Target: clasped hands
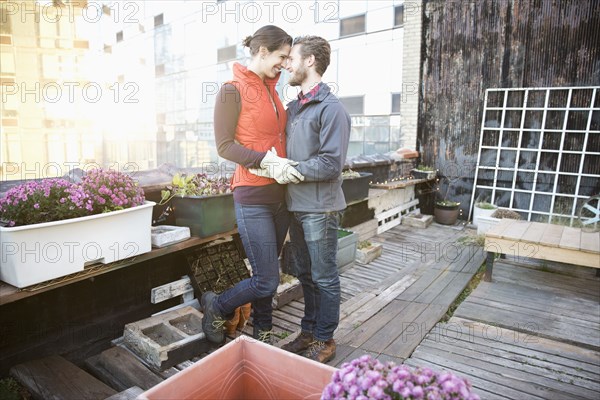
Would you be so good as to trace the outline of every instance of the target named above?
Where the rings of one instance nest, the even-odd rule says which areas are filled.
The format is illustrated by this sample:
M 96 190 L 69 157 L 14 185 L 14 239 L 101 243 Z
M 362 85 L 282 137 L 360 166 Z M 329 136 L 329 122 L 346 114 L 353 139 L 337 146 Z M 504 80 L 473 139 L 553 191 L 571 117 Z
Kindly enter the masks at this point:
M 261 168 L 249 168 L 249 171 L 253 174 L 263 177 L 272 178 L 276 180 L 279 184 L 298 183 L 305 180 L 305 178 L 294 166 L 299 164 L 297 162 L 284 158 L 278 156 L 275 147 L 272 147 L 266 154 L 260 165 Z

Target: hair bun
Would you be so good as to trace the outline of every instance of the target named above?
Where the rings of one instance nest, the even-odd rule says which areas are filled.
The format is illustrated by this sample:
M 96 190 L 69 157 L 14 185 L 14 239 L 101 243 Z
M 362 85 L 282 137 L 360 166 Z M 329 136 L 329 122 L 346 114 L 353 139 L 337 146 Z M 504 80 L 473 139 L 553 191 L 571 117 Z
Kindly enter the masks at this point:
M 246 37 L 245 37 L 242 42 L 242 45 L 246 47 L 250 47 L 250 42 L 252 41 L 253 37 L 254 36 L 250 35 Z

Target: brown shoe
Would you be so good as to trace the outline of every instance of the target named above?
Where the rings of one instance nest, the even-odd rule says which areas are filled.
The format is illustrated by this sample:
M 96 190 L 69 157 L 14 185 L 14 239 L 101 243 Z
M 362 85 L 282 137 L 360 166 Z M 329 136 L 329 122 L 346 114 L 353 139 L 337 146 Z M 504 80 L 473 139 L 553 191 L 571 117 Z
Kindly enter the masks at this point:
M 330 339 L 326 341 L 314 341 L 304 355 L 306 357 L 321 363 L 326 363 L 335 357 L 336 353 L 336 345 L 334 339 Z
M 309 348 L 310 344 L 314 341 L 313 334 L 308 332 L 301 332 L 294 340 L 282 346 L 281 349 L 294 353 L 298 354 L 305 350 Z

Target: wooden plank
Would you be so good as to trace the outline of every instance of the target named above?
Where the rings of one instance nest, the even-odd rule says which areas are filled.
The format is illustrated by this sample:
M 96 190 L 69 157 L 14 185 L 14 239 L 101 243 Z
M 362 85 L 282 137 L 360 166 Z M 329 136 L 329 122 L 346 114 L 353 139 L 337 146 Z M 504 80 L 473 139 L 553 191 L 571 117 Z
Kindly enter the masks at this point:
M 531 313 L 522 313 L 519 307 L 503 305 L 495 302 L 481 301 L 475 302 L 468 299 L 463 302 L 454 314 L 459 317 L 479 321 L 484 321 L 491 324 L 511 329 L 517 326 L 520 331 L 527 332 L 534 335 L 595 349 L 600 349 L 600 330 L 573 325 L 563 317 L 557 316 L 532 315 Z
M 151 289 L 151 303 L 156 304 L 174 297 L 182 295 L 186 293 L 193 292 L 193 288 L 189 277 L 186 277 L 179 280 L 160 286 Z
M 581 250 L 594 253 L 600 253 L 600 232 L 589 232 L 581 231 Z M 600 265 L 600 256 L 598 261 Z
M 486 232 L 485 236 L 487 237 L 494 238 L 501 238 L 504 236 L 502 236 L 504 231 L 511 226 L 513 220 L 507 219 L 502 219 L 499 223 Z
M 541 239 L 547 227 L 547 224 L 538 222 L 531 222 L 528 228 L 522 238 L 524 241 L 533 242 L 539 242 Z
M 10 369 L 10 373 L 36 398 L 57 400 L 62 399 L 87 399 L 92 400 L 103 399 L 118 393 L 116 391 L 60 356 L 55 355 L 26 362 L 15 366 Z
M 453 339 L 457 339 L 492 344 L 497 348 L 506 348 L 510 351 L 531 358 L 535 357 L 552 363 L 566 366 L 581 371 L 586 371 L 596 376 L 596 379 L 600 378 L 600 361 L 599 352 L 586 348 L 546 338 L 534 336 L 530 334 L 457 317 L 453 317 L 445 324 L 438 324 L 437 334 L 445 334 Z
M 109 385 L 121 391 L 133 386 L 137 386 L 145 390 L 147 390 L 161 382 L 163 379 L 151 371 L 138 360 L 131 352 L 120 346 L 116 346 L 106 350 L 99 355 L 97 367 L 99 367 L 106 372 L 102 377 L 103 381 Z
M 132 387 L 125 390 L 107 398 L 104 400 L 134 400 L 138 398 L 144 391 L 141 388 L 137 387 Z
M 562 233 L 565 227 L 560 225 L 547 224 L 547 228 L 542 236 L 541 241 L 540 239 L 539 244 L 543 246 L 555 247 L 559 247 L 561 238 L 562 237 Z
M 392 302 L 385 306 L 373 316 L 359 326 L 349 332 L 343 337 L 339 337 L 338 341 L 341 343 L 347 344 L 354 347 L 359 347 L 370 338 L 375 335 L 386 325 L 393 319 L 397 317 L 410 303 L 393 300 Z
M 564 227 L 561 238 L 559 243 L 559 247 L 571 249 L 576 250 L 580 250 L 581 246 L 581 229 L 579 228 L 568 227 Z
M 545 352 L 528 349 L 528 343 L 538 340 L 534 337 L 527 337 L 520 332 L 507 330 L 500 331 L 495 327 L 483 325 L 486 333 L 485 339 L 472 333 L 456 332 L 452 329 L 434 328 L 431 334 L 426 337 L 422 344 L 433 343 L 428 345 L 438 347 L 440 343 L 452 347 L 449 353 L 457 352 L 462 355 L 464 351 L 476 351 L 485 354 L 479 358 L 491 356 L 499 360 L 498 362 L 503 363 L 507 360 L 517 363 L 513 368 L 517 370 L 525 370 L 522 368 L 536 367 L 532 371 L 538 375 L 551 376 L 560 379 L 565 378 L 577 380 L 577 385 L 600 391 L 600 378 L 597 365 L 593 371 L 582 362 L 574 362 L 559 356 L 552 356 Z M 502 335 L 511 337 L 513 342 L 504 343 L 495 338 Z M 522 367 L 518 364 L 526 364 L 528 367 Z M 554 345 L 558 342 L 548 340 Z
M 467 378 L 470 383 L 472 384 L 473 392 L 480 396 L 481 399 L 490 400 L 497 400 L 516 399 L 521 400 L 523 394 L 519 391 L 506 386 L 501 385 L 489 380 L 483 379 L 478 375 L 467 375 L 463 370 L 457 370 L 441 366 L 432 362 L 416 358 L 411 357 L 404 362 L 404 364 L 414 368 L 424 368 L 426 367 L 435 370 L 450 370 L 455 374 Z M 541 397 L 532 396 L 527 399 L 541 400 Z
M 526 363 L 517 363 L 486 356 L 485 353 L 469 351 L 465 349 L 453 349 L 442 343 L 429 342 L 423 343 L 415 353 L 416 357 L 426 359 L 430 357 L 434 358 L 445 357 L 454 362 L 465 364 L 469 363 L 478 368 L 501 375 L 512 377 L 519 374 L 522 381 L 516 379 L 512 379 L 514 387 L 520 386 L 521 381 L 524 385 L 518 388 L 525 393 L 529 393 L 540 396 L 543 392 L 549 398 L 561 397 L 562 398 L 575 398 L 590 399 L 594 398 L 598 395 L 597 391 L 571 384 L 566 385 L 562 382 L 558 382 L 547 375 L 540 375 L 530 372 L 536 368 L 530 366 Z M 427 347 L 433 343 L 437 347 Z M 543 371 L 536 370 L 543 374 Z M 448 352 L 449 347 L 451 352 Z
M 360 348 L 378 353 L 382 353 L 385 349 L 407 330 L 407 335 L 413 333 L 417 335 L 419 334 L 420 327 L 414 323 L 417 318 L 429 305 L 420 303 L 406 302 L 399 300 L 394 300 L 394 304 L 403 311 L 398 317 L 391 320 L 385 325 L 380 328 L 378 332 L 370 337 L 367 341 L 362 344 Z M 397 357 L 401 357 L 400 355 L 386 351 L 386 354 L 392 355 Z
M 502 238 L 516 240 L 514 241 L 519 241 L 525 233 L 530 226 L 530 222 L 526 221 L 516 220 L 512 220 L 511 222 L 505 229 L 502 233 Z

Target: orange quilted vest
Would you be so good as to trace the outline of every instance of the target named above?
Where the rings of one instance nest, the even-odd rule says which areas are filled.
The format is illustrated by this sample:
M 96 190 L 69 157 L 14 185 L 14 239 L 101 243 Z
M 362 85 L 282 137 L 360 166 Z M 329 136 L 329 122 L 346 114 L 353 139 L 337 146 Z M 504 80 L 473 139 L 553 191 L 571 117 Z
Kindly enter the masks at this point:
M 273 79 L 266 78 L 264 84 L 259 76 L 242 65 L 235 62 L 233 68 L 234 76 L 230 83 L 236 87 L 242 99 L 240 112 L 237 125 L 235 138 L 238 143 L 250 149 L 261 152 L 265 152 L 275 146 L 279 157 L 286 157 L 285 129 L 287 119 L 286 112 L 275 89 L 280 73 Z M 260 177 L 252 174 L 241 165 L 237 165 L 236 169 L 232 178 L 232 188 L 239 186 L 261 186 L 275 183 L 275 179 Z M 278 111 L 278 118 L 267 91 L 268 89 Z

